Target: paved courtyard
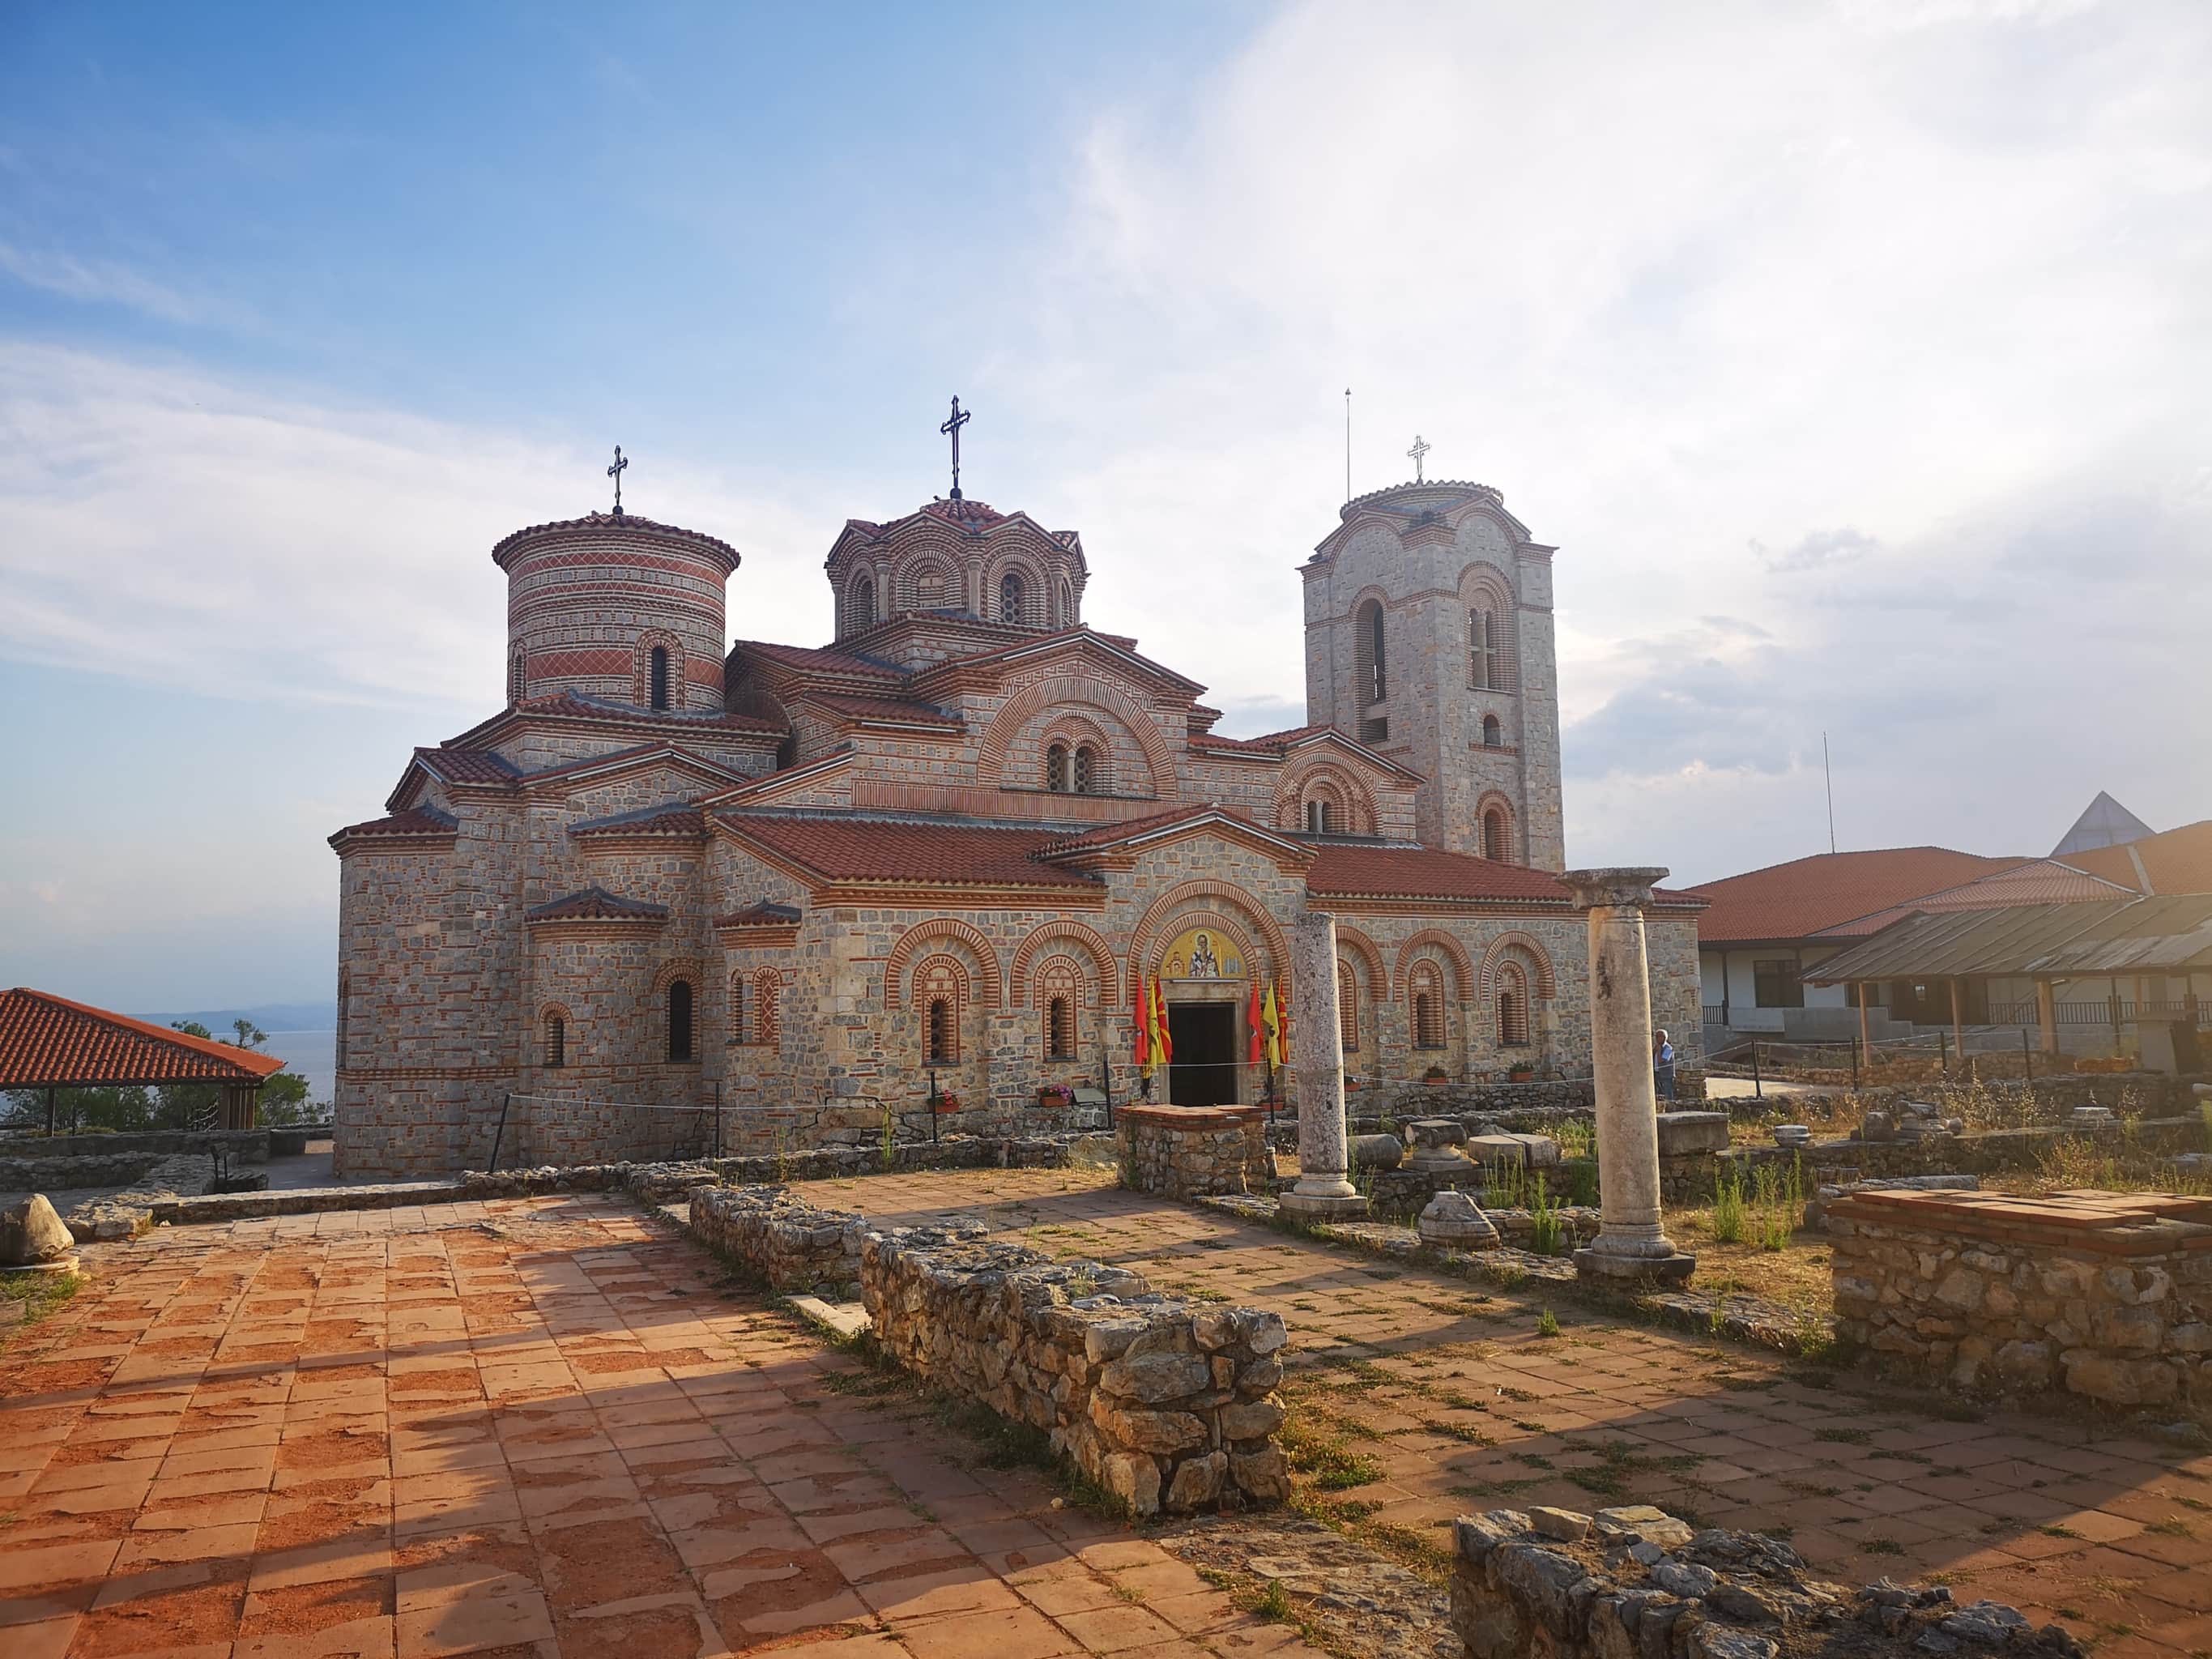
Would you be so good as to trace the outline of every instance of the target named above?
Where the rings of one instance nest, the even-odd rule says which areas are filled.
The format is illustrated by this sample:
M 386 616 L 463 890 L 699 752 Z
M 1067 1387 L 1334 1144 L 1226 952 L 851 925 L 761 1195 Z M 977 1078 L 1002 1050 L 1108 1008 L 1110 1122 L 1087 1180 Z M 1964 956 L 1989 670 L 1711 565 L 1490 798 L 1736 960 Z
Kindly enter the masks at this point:
M 1386 1263 L 1106 1186 L 1111 1174 L 1033 1170 L 895 1176 L 807 1186 L 813 1202 L 860 1210 L 881 1225 L 969 1211 L 1056 1255 L 1088 1255 L 1144 1270 L 1155 1284 L 1279 1311 L 1291 1329 L 1293 1419 L 1370 1462 L 1379 1478 L 1337 1492 L 1348 1514 L 1447 1548 L 1449 1519 L 1473 1509 L 1652 1501 L 1711 1524 L 1780 1532 L 1820 1571 L 1842 1582 L 1941 1577 L 1965 1599 L 1988 1595 L 2098 1638 L 2100 1659 L 2212 1652 L 2212 1456 L 2102 1427 L 2015 1413 L 1971 1418 L 1934 1396 L 1846 1378 L 1817 1388 L 1778 1357 L 1595 1316 L 1558 1303 L 1559 1337 L 1538 1334 L 1539 1301 Z
M 1287 1629 L 1252 1619 L 1157 1544 L 1067 1508 L 1034 1471 L 996 1470 L 906 1395 L 871 1395 L 856 1364 L 724 1280 L 719 1264 L 619 1198 L 471 1203 L 165 1230 L 137 1244 L 96 1249 L 93 1285 L 0 1355 L 0 1652 L 9 1659 L 299 1659 L 479 1655 L 489 1659 L 686 1659 L 801 1649 L 808 1659 L 1114 1655 L 1180 1659 L 1309 1653 Z

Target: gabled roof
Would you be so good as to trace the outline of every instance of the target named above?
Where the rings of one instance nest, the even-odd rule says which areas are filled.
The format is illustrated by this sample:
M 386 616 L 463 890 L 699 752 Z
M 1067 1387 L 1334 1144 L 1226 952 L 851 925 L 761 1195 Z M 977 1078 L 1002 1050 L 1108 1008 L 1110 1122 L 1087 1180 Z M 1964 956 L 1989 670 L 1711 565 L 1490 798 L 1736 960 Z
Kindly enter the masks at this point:
M 1806 970 L 1805 977 L 1817 984 L 1878 979 L 2002 976 L 2062 979 L 2136 974 L 2186 973 L 2212 968 L 2212 895 L 2200 894 L 1916 915 Z
M 894 684 L 905 678 L 902 671 L 893 665 L 861 655 L 830 647 L 806 647 L 763 641 L 738 640 L 732 642 L 731 653 L 754 655 L 769 663 L 804 672 L 872 680 Z
M 526 922 L 581 921 L 658 921 L 670 915 L 667 906 L 620 897 L 595 884 L 556 900 L 529 908 L 525 914 Z
M 1190 740 L 1193 747 L 1231 749 L 1256 755 L 1286 756 L 1293 750 L 1320 744 L 1342 748 L 1380 770 L 1419 781 L 1419 775 L 1359 742 L 1340 728 L 1325 724 L 1312 724 L 1242 740 L 1217 737 L 1210 733 L 1194 735 Z
M 858 696 L 808 690 L 795 694 L 793 702 L 804 701 L 856 721 L 932 726 L 957 732 L 964 728 L 964 721 L 929 703 L 915 700 Z
M 2115 899 L 2130 891 L 2050 859 L 2023 861 L 1948 889 L 1914 897 L 1905 902 L 1820 931 L 1820 939 L 1865 938 L 1911 915 L 2037 904 L 2078 902 Z
M 1439 849 L 1412 846 L 1376 847 L 1320 842 L 1306 878 L 1309 892 L 1316 902 L 1330 897 L 1374 899 L 1443 899 L 1571 907 L 1573 896 L 1547 872 Z M 1662 894 L 1662 899 L 1679 899 L 1681 895 Z
M 284 1060 L 237 1046 L 194 1036 L 25 987 L 0 993 L 0 1087 L 148 1085 L 185 1082 L 258 1082 L 283 1069 Z
M 623 726 L 644 730 L 678 741 L 694 736 L 719 739 L 750 736 L 781 738 L 787 730 L 781 721 L 728 711 L 652 710 L 565 690 L 559 693 L 511 705 L 440 746 L 441 750 L 488 749 L 498 737 L 519 727 L 549 723 L 571 730 L 579 725 L 599 730 Z
M 441 781 L 449 784 L 505 783 L 520 775 L 521 769 L 492 749 L 418 746 L 414 751 L 416 760 Z
M 1075 653 L 1099 655 L 1133 673 L 1194 696 L 1204 691 L 1204 686 L 1144 656 L 1124 641 L 1102 634 L 1085 624 L 1051 633 L 1033 635 L 991 650 L 952 659 L 917 673 L 914 683 L 918 691 L 975 670 L 1034 661 L 1038 659 Z
M 2050 854 L 2057 859 L 2099 848 L 2121 846 L 2154 834 L 2148 826 L 2101 789 Z
M 2022 862 L 2018 858 L 1990 858 L 1936 847 L 1916 847 L 1809 856 L 1698 885 L 1692 890 L 1710 902 L 1698 923 L 1703 944 L 1808 939 L 1822 930 Z
M 2065 856 L 2064 864 L 2135 890 L 2160 895 L 2212 892 L 2212 820 L 2205 820 L 2159 833 L 2120 846 L 2094 849 Z
M 855 815 L 780 813 L 736 809 L 716 813 L 716 826 L 774 860 L 816 880 L 910 884 L 1095 889 L 1097 882 L 1076 872 L 1037 861 L 1036 854 L 1063 836 L 1054 830 Z
M 1141 817 L 1103 825 L 1054 841 L 1036 855 L 1048 861 L 1081 863 L 1090 859 L 1116 852 L 1136 853 L 1147 846 L 1206 830 L 1259 847 L 1285 863 L 1304 866 L 1312 855 L 1306 843 L 1265 827 L 1249 817 L 1215 803 L 1174 807 Z

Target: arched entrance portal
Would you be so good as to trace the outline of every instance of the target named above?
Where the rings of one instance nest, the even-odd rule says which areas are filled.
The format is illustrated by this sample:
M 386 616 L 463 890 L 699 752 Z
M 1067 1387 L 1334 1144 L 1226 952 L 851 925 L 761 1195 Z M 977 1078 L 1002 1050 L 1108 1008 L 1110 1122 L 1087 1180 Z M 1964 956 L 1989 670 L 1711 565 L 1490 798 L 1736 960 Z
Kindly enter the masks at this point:
M 1246 1015 L 1249 980 L 1262 969 L 1250 957 L 1242 935 L 1215 916 L 1188 921 L 1170 941 L 1161 957 L 1159 974 L 1166 1000 L 1172 1057 L 1169 1067 L 1167 1100 L 1180 1107 L 1206 1107 L 1258 1099 L 1262 1090 L 1259 1081 L 1248 1076 L 1249 1036 Z

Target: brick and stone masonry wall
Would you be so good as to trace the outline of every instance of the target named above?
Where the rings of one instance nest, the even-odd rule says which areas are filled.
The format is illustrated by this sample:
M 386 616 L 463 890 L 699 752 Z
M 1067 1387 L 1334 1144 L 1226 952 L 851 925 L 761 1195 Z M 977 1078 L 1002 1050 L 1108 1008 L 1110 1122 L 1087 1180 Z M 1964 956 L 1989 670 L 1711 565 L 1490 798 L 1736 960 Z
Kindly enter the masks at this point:
M 2026 1199 L 1984 1192 L 1854 1192 L 1827 1206 L 1838 1337 L 1966 1391 L 2080 1395 L 2121 1407 L 2184 1405 L 2199 1413 L 2212 1411 L 2212 1199 L 2083 1193 Z
M 1249 1310 L 1194 1307 L 1154 1294 L 1139 1274 L 1093 1262 L 1057 1263 L 1021 1246 L 991 1243 L 981 1228 L 873 1230 L 859 1214 L 817 1209 L 779 1188 L 695 1189 L 690 1206 L 691 1228 L 779 1290 L 847 1292 L 855 1279 L 881 1349 L 902 1367 L 944 1390 L 977 1400 L 1008 1419 L 1046 1431 L 1053 1446 L 1140 1515 L 1210 1508 L 1224 1501 L 1272 1502 L 1287 1495 L 1286 1468 L 1272 1439 L 1284 1413 L 1273 1397 L 1287 1333 L 1279 1316 Z
M 1121 1107 L 1116 1114 L 1116 1137 L 1124 1182 L 1137 1190 L 1179 1199 L 1235 1193 L 1266 1193 L 1273 1190 L 1274 1167 L 1266 1139 L 1266 1109 L 1260 1108 L 1188 1108 L 1135 1105 Z
M 1139 1515 L 1209 1508 L 1226 1501 L 1273 1502 L 1288 1495 L 1286 1467 L 1272 1438 L 1285 1413 L 1273 1398 L 1287 1334 L 1279 1316 L 1253 1310 L 1191 1305 L 1154 1296 L 1139 1275 L 1089 1262 L 1054 1263 L 1029 1249 L 939 1229 L 902 1229 L 869 1235 L 863 1243 L 862 1286 L 878 1342 L 900 1364 L 939 1387 L 980 1400 L 1005 1417 L 1046 1431 L 1054 1446 Z
M 1883 1656 L 2033 1654 L 2079 1659 L 2087 1650 L 2061 1626 L 2033 1626 L 2017 1609 L 1990 1601 L 1958 1605 L 1946 1587 L 1903 1587 L 1886 1579 L 1855 1590 L 1814 1578 L 1793 1548 L 1761 1533 L 1693 1528 L 1650 1505 L 1632 1505 L 1584 1515 L 1563 1510 L 1498 1510 L 1456 1521 L 1450 1593 L 1452 1622 L 1469 1659 L 1880 1659 Z

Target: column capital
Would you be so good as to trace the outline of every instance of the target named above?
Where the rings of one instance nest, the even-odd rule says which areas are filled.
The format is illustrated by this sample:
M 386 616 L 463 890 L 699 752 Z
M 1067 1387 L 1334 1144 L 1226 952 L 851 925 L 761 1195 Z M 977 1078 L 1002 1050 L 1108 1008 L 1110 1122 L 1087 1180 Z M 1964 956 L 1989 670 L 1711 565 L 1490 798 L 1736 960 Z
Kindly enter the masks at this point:
M 1613 867 L 1566 871 L 1557 878 L 1573 891 L 1577 908 L 1586 910 L 1603 907 L 1623 907 L 1640 909 L 1651 902 L 1655 884 L 1670 873 L 1666 867 Z

